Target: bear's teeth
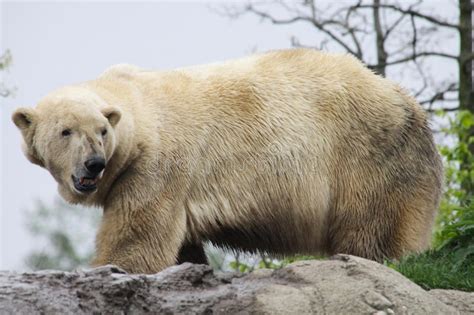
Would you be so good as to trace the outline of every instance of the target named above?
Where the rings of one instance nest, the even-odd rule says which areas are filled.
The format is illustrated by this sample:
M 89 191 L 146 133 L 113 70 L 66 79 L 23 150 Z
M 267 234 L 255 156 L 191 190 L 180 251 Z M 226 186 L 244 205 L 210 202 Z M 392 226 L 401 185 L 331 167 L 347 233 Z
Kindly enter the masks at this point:
M 85 186 L 90 185 L 95 185 L 97 183 L 98 179 L 97 177 L 92 179 L 84 177 L 81 177 L 79 181 L 81 185 Z

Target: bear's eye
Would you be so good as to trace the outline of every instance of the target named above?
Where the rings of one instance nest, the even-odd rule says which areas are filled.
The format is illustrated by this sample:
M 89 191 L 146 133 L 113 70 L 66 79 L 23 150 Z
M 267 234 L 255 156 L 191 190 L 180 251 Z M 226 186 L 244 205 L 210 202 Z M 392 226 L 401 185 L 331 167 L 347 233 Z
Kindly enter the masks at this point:
M 102 136 L 105 136 L 107 133 L 107 129 L 104 128 L 101 132 Z
M 64 129 L 61 134 L 62 134 L 63 137 L 67 137 L 67 136 L 71 135 L 71 130 L 69 129 Z

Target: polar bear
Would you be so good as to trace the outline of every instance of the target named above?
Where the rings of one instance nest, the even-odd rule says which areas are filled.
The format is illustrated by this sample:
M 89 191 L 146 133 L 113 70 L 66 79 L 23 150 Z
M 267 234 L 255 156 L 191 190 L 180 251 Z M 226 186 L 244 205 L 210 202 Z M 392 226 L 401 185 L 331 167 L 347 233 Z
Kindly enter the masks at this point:
M 48 95 L 34 108 L 20 108 L 13 115 L 13 120 L 23 134 L 25 154 L 30 161 L 47 169 L 57 181 L 60 194 L 69 202 L 104 207 L 103 217 L 96 241 L 96 256 L 92 265 L 115 264 L 132 273 L 155 273 L 171 265 L 185 261 L 206 263 L 202 244 L 207 240 L 217 245 L 253 252 L 260 251 L 282 255 L 292 254 L 347 253 L 379 261 L 427 249 L 442 190 L 442 165 L 423 109 L 397 85 L 371 72 L 353 57 L 341 54 L 329 54 L 307 49 L 295 49 L 264 53 L 229 62 L 165 71 L 148 71 L 125 65 L 113 67 L 94 80 L 60 89 Z

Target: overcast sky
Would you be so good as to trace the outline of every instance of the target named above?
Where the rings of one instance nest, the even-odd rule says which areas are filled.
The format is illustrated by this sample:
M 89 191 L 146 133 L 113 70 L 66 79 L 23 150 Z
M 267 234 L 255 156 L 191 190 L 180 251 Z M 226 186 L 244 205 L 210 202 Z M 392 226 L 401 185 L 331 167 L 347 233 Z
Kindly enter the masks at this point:
M 74 3 L 12 2 L 2 1 L 0 7 L 1 26 L 0 51 L 10 49 L 13 56 L 13 64 L 5 79 L 17 89 L 14 97 L 0 100 L 0 208 L 0 269 L 23 269 L 22 262 L 26 254 L 35 244 L 25 229 L 25 211 L 34 207 L 37 199 L 51 204 L 57 194 L 56 183 L 48 172 L 28 162 L 20 150 L 20 134 L 10 119 L 11 114 L 18 106 L 34 106 L 39 99 L 52 90 L 65 85 L 94 78 L 111 65 L 119 63 L 131 63 L 145 68 L 164 69 L 212 62 L 243 56 L 252 52 L 290 47 L 290 37 L 295 34 L 305 43 L 317 42 L 319 38 L 309 26 L 275 27 L 249 15 L 232 21 L 211 11 L 208 3 L 197 1 L 178 1 L 145 3 L 131 2 Z M 439 9 L 444 7 L 447 1 L 432 1 Z M 214 7 L 223 1 L 212 3 Z

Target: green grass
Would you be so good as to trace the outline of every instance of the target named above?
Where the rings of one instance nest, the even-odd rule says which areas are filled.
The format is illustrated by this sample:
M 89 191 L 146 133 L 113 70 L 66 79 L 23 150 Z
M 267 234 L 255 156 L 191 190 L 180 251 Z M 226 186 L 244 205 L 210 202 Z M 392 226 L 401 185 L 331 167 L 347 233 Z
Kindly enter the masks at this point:
M 453 289 L 467 291 L 474 291 L 474 257 L 472 255 L 459 266 L 459 258 L 455 252 L 445 249 L 436 251 L 430 251 L 417 255 L 409 256 L 404 258 L 398 262 L 390 262 L 388 265 L 425 289 Z

